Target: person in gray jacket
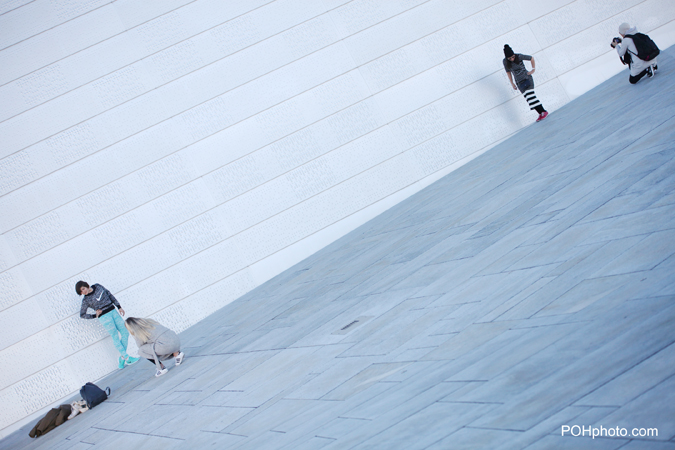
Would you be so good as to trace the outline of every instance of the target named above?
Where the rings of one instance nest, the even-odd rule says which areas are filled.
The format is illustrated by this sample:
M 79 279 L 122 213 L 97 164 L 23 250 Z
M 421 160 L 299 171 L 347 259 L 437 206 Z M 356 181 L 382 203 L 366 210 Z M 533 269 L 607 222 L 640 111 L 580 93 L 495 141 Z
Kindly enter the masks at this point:
M 138 351 L 140 356 L 147 359 L 156 365 L 157 370 L 155 376 L 158 377 L 164 375 L 168 370 L 161 361 L 175 358 L 176 367 L 182 363 L 185 355 L 180 350 L 180 339 L 176 333 L 151 319 L 130 317 L 126 319 L 125 325 L 130 334 L 133 336 L 138 346 Z

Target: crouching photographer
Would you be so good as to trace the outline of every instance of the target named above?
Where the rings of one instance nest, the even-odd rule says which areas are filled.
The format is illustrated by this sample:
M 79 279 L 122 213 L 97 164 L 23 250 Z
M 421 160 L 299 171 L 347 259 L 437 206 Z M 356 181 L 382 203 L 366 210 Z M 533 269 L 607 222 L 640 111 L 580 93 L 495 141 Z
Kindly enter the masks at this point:
M 652 78 L 658 67 L 656 58 L 660 51 L 654 42 L 646 34 L 638 33 L 635 26 L 631 27 L 628 23 L 622 23 L 619 27 L 619 33 L 623 39 L 615 37 L 610 45 L 617 50 L 618 55 L 623 63 L 629 65 L 630 70 L 629 83 L 635 84 L 646 75 Z

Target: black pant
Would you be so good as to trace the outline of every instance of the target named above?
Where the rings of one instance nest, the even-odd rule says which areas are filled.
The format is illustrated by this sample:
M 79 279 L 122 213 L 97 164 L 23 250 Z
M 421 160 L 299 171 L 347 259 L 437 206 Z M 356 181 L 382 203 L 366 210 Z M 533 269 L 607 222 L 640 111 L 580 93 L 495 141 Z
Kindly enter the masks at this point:
M 630 75 L 629 80 L 630 84 L 635 84 L 647 74 L 648 70 L 646 69 L 635 76 Z
M 526 100 L 530 105 L 535 104 L 535 106 L 531 106 L 530 108 L 535 110 L 537 113 L 541 114 L 546 111 L 544 107 L 536 97 L 533 90 L 534 88 L 534 82 L 532 77 L 527 78 L 529 79 L 521 80 L 517 85 L 517 86 L 521 93 L 525 94 L 525 91 L 532 90 L 529 94 L 525 95 Z

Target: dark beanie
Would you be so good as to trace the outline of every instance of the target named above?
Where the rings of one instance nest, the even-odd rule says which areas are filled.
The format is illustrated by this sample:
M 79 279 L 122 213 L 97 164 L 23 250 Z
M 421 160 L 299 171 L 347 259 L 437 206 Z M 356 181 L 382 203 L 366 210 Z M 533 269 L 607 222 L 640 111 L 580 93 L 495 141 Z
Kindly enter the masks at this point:
M 508 58 L 512 56 L 514 56 L 515 53 L 514 52 L 509 45 L 504 45 L 504 53 L 506 58 Z

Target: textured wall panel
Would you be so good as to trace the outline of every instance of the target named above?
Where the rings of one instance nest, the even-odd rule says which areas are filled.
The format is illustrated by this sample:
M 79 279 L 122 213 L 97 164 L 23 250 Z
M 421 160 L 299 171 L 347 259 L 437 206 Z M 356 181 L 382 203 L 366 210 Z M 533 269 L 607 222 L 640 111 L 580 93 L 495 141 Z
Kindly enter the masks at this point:
M 549 59 L 551 68 L 558 74 L 563 74 L 584 63 L 591 61 L 605 51 L 605 37 L 609 35 L 613 36 L 618 35 L 618 27 L 616 18 L 611 18 L 601 21 L 576 34 L 554 43 L 546 48 L 545 52 Z M 654 29 L 671 22 L 675 12 L 675 3 L 667 0 L 648 0 L 628 9 L 632 2 L 621 6 L 626 8 L 621 15 L 622 21 L 639 24 L 638 31 Z
M 108 5 L 98 10 L 41 34 L 10 48 L 8 52 L 2 52 L 3 58 L 2 63 L 22 67 L 29 70 L 30 64 L 37 69 L 35 73 L 40 73 L 39 69 L 81 49 L 92 45 L 92 42 L 102 41 L 113 35 L 124 32 L 124 25 L 113 15 L 108 10 L 113 6 Z M 22 112 L 67 91 L 69 86 L 68 80 L 64 79 L 53 89 L 46 91 L 44 95 L 30 95 L 29 89 L 39 87 L 34 84 L 41 79 L 30 74 L 12 83 L 0 87 L 0 100 L 7 106 L 1 113 L 0 120 L 4 120 Z M 31 53 L 32 58 L 20 58 L 27 53 Z M 42 72 L 42 77 L 49 74 Z M 40 50 L 33 53 L 33 49 Z M 53 67 L 59 67 L 56 63 Z
M 531 123 L 534 117 L 519 92 L 513 92 L 501 65 L 504 43 L 537 59 L 536 93 L 549 111 L 555 111 L 576 94 L 569 74 L 595 80 L 584 64 L 604 59 L 619 22 L 634 21 L 641 31 L 672 27 L 675 5 L 669 0 L 633 0 L 619 5 L 609 0 L 483 0 L 463 3 L 440 0 L 270 0 L 137 2 L 133 0 L 13 0 L 0 6 L 0 201 L 0 361 L 17 361 L 0 369 L 0 437 L 26 417 L 115 369 L 117 354 L 99 321 L 79 319 L 80 299 L 72 290 L 79 279 L 102 283 L 116 295 L 130 316 L 151 316 L 180 332 L 284 269 L 329 231 L 337 238 L 361 212 L 472 157 Z M 611 58 L 607 73 L 622 70 L 615 58 Z
M 498 2 L 500 0 L 482 0 L 473 2 L 457 3 L 450 3 L 440 0 L 431 0 L 411 9 L 404 14 L 400 14 L 367 29 L 362 32 L 346 38 L 345 42 L 351 51 L 357 63 L 362 65 L 399 48 L 447 27 Z
M 210 29 L 213 24 L 185 16 L 199 14 L 199 11 L 193 11 L 199 4 L 203 14 L 214 6 L 200 4 L 206 2 L 194 2 L 189 6 L 163 15 L 130 30 L 126 33 L 115 36 L 112 40 L 125 42 L 112 42 L 108 40 L 85 51 L 89 53 L 79 53 L 29 75 L 25 81 L 22 77 L 17 82 L 22 88 L 24 97 L 28 96 L 32 103 L 41 103 L 93 80 L 90 74 L 96 73 L 97 77 L 114 76 L 112 72 L 165 48 L 182 41 L 190 35 Z M 240 2 L 229 4 L 226 14 L 207 16 L 222 23 L 245 12 L 250 8 L 264 2 Z M 17 136 L 15 144 L 7 144 L 6 151 L 19 150 L 31 144 L 27 136 L 22 140 Z M 32 136 L 31 139 L 49 136 L 59 125 L 48 122 L 43 124 L 47 128 Z M 193 26 L 189 31 L 182 30 L 179 21 L 186 20 Z M 82 120 L 79 115 L 61 118 L 65 123 Z M 0 130 L 11 130 L 12 121 L 0 124 Z M 49 110 L 32 112 L 34 116 L 49 115 Z M 115 88 L 128 90 L 124 83 L 113 84 Z M 104 103 L 97 106 L 99 114 L 107 109 Z M 74 91 L 71 96 L 84 95 Z M 138 65 L 144 66 L 145 61 L 141 61 Z M 134 49 L 131 53 L 128 48 Z
M 537 36 L 542 46 L 547 47 L 561 40 L 574 35 L 618 14 L 642 2 L 641 0 L 632 0 L 624 1 L 618 4 L 612 0 L 577 0 L 533 21 L 529 25 Z
M 158 135 L 156 140 L 148 144 L 158 151 L 176 148 L 178 143 L 185 144 L 184 139 L 192 142 L 217 130 L 219 125 L 223 127 L 251 115 L 284 99 L 273 86 L 287 85 L 286 97 L 296 94 L 327 78 L 331 78 L 346 69 L 345 64 L 348 58 L 343 47 L 337 46 L 309 56 L 309 61 L 300 61 L 295 65 L 284 68 L 278 73 L 270 73 L 271 81 L 264 78 L 225 95 L 223 99 L 215 99 L 187 110 L 184 114 L 170 119 L 171 124 L 162 123 L 157 126 L 161 129 L 143 129 L 151 126 L 156 111 L 164 102 L 162 95 L 173 94 L 169 98 L 181 94 L 195 104 L 195 97 L 184 91 L 165 93 L 154 91 L 148 95 L 123 105 L 99 116 L 89 122 L 99 139 L 106 137 L 113 142 L 126 136 L 142 130 Z M 10 205 L 18 212 L 14 216 L 1 219 L 3 226 L 10 227 L 16 226 L 31 212 L 25 204 L 25 195 L 39 195 L 46 208 L 57 206 L 64 199 L 75 198 L 78 192 L 88 192 L 92 187 L 72 183 L 67 189 L 61 189 L 54 202 L 48 203 L 49 196 L 40 195 L 35 191 L 53 192 L 53 180 L 41 180 L 36 184 L 32 184 L 22 191 L 16 191 L 0 199 L 0 206 Z M 66 168 L 69 172 L 80 173 L 80 181 L 103 184 L 112 178 L 101 178 L 98 172 L 81 174 L 82 166 L 90 167 L 100 161 L 109 161 L 111 151 L 103 155 L 94 155 L 92 160 L 83 160 L 79 167 L 75 166 Z M 243 106 L 237 112 L 239 116 L 228 118 L 225 106 L 240 102 Z M 307 76 L 311 63 L 320 65 L 325 69 Z M 251 96 L 256 96 L 260 102 L 257 108 L 248 111 Z M 105 175 L 116 175 L 108 163 L 105 168 Z M 128 163 L 119 166 L 125 172 L 134 167 Z M 132 142 L 144 140 L 142 136 L 131 136 Z M 142 149 L 137 147 L 135 158 L 141 158 L 146 153 L 138 154 Z M 303 78 L 310 77 L 318 79 L 308 81 L 308 85 L 303 83 Z M 269 117 L 275 111 L 267 111 L 263 117 Z M 287 84 L 288 79 L 293 81 L 294 87 Z M 274 133 L 275 130 L 266 129 L 265 133 Z M 178 111 L 163 112 L 165 116 Z M 287 108 L 292 106 L 286 105 L 280 108 Z M 102 131 L 103 137 L 97 132 Z M 121 145 L 131 145 L 127 142 Z
M 82 273 L 75 277 L 64 280 L 58 284 L 46 290 L 44 290 L 34 296 L 35 303 L 48 323 L 54 324 L 72 317 L 77 317 L 79 320 L 80 302 L 79 297 L 75 296 L 74 286 L 76 282 L 82 279 L 89 279 L 88 273 Z M 86 325 L 89 321 L 81 322 Z
M 4 270 L 0 275 L 0 311 L 4 310 L 19 303 L 23 299 L 28 298 L 32 293 L 21 272 L 18 268 L 13 268 L 8 270 Z
M 375 0 L 359 1 L 350 2 L 345 5 L 335 9 L 331 14 L 332 18 L 336 25 L 342 36 L 349 36 L 379 23 L 413 8 L 425 2 L 425 0 L 397 1 L 382 2 Z
M 15 8 L 0 16 L 0 28 L 3 32 L 0 36 L 0 50 L 44 31 L 109 3 L 111 0 L 37 0 L 19 8 Z
M 49 324 L 33 298 L 19 303 L 3 311 L 3 318 L 7 321 L 7 325 L 0 332 L 0 350 L 12 345 L 19 341 L 36 333 L 47 327 Z M 24 320 L 29 317 L 31 320 Z
M 0 14 L 4 14 L 20 7 L 34 0 L 7 0 L 2 2 L 0 6 Z

